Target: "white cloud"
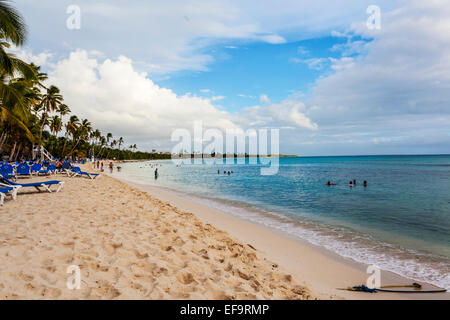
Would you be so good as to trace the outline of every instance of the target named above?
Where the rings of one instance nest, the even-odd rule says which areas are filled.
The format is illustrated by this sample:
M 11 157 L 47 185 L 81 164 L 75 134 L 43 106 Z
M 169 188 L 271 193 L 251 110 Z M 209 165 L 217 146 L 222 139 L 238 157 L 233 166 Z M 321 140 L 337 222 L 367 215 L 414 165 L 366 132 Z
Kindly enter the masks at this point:
M 205 93 L 209 93 L 212 91 L 209 89 L 201 89 L 200 92 Z
M 308 65 L 308 68 L 315 70 L 321 70 L 329 63 L 331 58 L 313 58 L 307 59 L 291 58 L 290 61 L 296 63 L 302 63 Z
M 82 118 L 88 118 L 94 125 L 104 132 L 111 132 L 118 136 L 123 136 L 144 148 L 150 149 L 157 144 L 165 143 L 166 147 L 172 131 L 177 128 L 191 128 L 194 121 L 203 119 L 205 126 L 223 129 L 237 127 L 229 114 L 216 108 L 206 99 L 190 95 L 179 96 L 168 89 L 159 87 L 150 80 L 145 73 L 139 73 L 134 68 L 131 60 L 123 56 L 115 60 L 107 59 L 101 62 L 95 57 L 89 55 L 87 51 L 79 50 L 71 53 L 69 57 L 56 63 L 54 69 L 49 76 L 49 81 L 60 88 L 67 103 L 75 114 Z
M 23 0 L 17 3 L 18 8 L 23 14 L 32 31 L 30 39 L 32 47 L 41 50 L 45 47 L 53 51 L 62 50 L 66 53 L 77 48 L 94 49 L 103 52 L 109 57 L 124 55 L 131 57 L 142 69 L 154 74 L 161 74 L 183 70 L 208 70 L 208 66 L 214 62 L 214 57 L 207 51 L 212 45 L 223 43 L 232 46 L 232 41 L 261 42 L 276 44 L 328 35 L 331 29 L 343 29 L 356 20 L 362 20 L 366 18 L 365 10 L 372 0 L 348 0 L 344 5 L 335 1 L 319 0 L 313 2 L 292 0 L 266 1 L 213 0 L 201 2 L 194 0 L 149 1 L 131 0 L 125 2 L 118 0 L 111 0 L 102 2 L 86 0 L 76 0 L 81 9 L 81 30 L 68 30 L 65 26 L 65 12 L 68 5 L 72 4 L 72 0 Z M 378 0 L 378 4 L 384 9 L 391 8 L 396 1 L 388 0 Z M 54 19 L 41 19 L 48 16 L 60 18 Z
M 424 153 L 447 152 L 450 141 L 449 129 L 450 125 L 450 58 L 450 37 L 446 30 L 450 30 L 450 9 L 445 1 L 409 1 L 400 9 L 382 14 L 382 30 L 369 31 L 364 23 L 354 24 L 348 32 L 334 35 L 348 38 L 347 44 L 332 49 L 341 51 L 343 55 L 340 59 L 330 58 L 332 73 L 318 78 L 313 88 L 311 97 L 304 100 L 306 107 L 300 111 L 318 125 L 319 130 L 298 134 L 294 130 L 292 135 L 284 135 L 284 143 L 290 145 L 295 150 L 295 146 L 309 154 L 331 154 Z M 360 55 L 354 56 L 346 56 L 356 52 Z M 372 41 L 363 40 L 372 38 Z
M 271 102 L 270 101 L 269 97 L 265 94 L 261 94 L 259 98 L 261 100 L 259 101 L 266 104 Z
M 318 129 L 318 125 L 315 123 L 305 114 L 306 110 L 305 104 L 297 99 L 298 98 L 294 95 L 289 97 L 280 103 L 267 105 L 268 106 L 256 106 L 245 108 L 243 111 L 235 121 L 243 126 L 266 126 L 282 128 L 291 125 L 290 129 L 303 129 L 314 130 Z
M 194 121 L 202 120 L 205 127 L 217 128 L 221 130 L 242 127 L 251 127 L 270 124 L 280 127 L 288 125 L 303 128 L 314 129 L 318 126 L 311 122 L 303 112 L 304 105 L 293 100 L 287 100 L 278 105 L 274 104 L 262 107 L 253 107 L 236 114 L 230 114 L 215 107 L 211 102 L 222 100 L 225 96 L 214 96 L 210 98 L 203 98 L 188 93 L 182 96 L 177 95 L 171 90 L 157 86 L 145 73 L 140 73 L 135 70 L 131 59 L 121 56 L 117 60 L 106 59 L 102 60 L 96 55 L 91 55 L 85 50 L 78 50 L 71 53 L 69 57 L 54 63 L 48 82 L 59 87 L 73 113 L 80 117 L 89 119 L 95 128 L 99 128 L 103 133 L 112 132 L 116 137 L 123 136 L 126 140 L 137 144 L 142 150 L 150 150 L 156 146 L 170 150 L 170 136 L 173 130 L 179 128 L 191 129 Z
M 425 114 L 433 114 L 437 117 L 448 116 L 450 109 L 447 103 L 450 99 L 450 35 L 445 31 L 450 30 L 450 8 L 444 0 L 433 1 L 409 1 L 403 8 L 383 14 L 382 30 L 371 31 L 363 24 L 354 24 L 347 34 L 352 36 L 373 37 L 373 41 L 364 44 L 364 53 L 356 57 L 343 57 L 339 59 L 330 59 L 335 72 L 329 76 L 317 79 L 310 104 L 318 107 L 310 113 L 312 117 L 329 123 L 363 121 L 370 118 L 372 123 L 382 121 L 391 116 L 410 115 L 420 117 Z M 350 41 L 346 46 L 350 47 L 354 45 Z
M 42 52 L 36 55 L 34 55 L 31 49 L 27 48 L 19 48 L 13 47 L 12 49 L 11 47 L 11 52 L 16 55 L 19 59 L 23 60 L 29 63 L 33 63 L 39 66 L 44 67 L 48 66 L 49 62 L 53 55 L 51 53 L 47 52 Z
M 247 98 L 254 99 L 257 97 L 250 95 L 242 94 L 238 94 L 236 95 L 242 98 Z
M 286 41 L 283 37 L 273 34 L 275 35 L 266 35 L 257 37 L 257 39 L 260 39 L 265 42 L 273 44 L 281 44 L 286 42 Z

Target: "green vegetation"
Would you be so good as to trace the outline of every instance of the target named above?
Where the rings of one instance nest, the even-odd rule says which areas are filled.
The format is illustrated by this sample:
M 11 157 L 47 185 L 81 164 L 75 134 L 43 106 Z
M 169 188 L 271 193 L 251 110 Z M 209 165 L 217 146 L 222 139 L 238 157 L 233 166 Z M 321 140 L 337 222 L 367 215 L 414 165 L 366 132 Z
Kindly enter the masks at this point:
M 25 43 L 26 39 L 27 29 L 20 13 L 10 5 L 9 1 L 0 0 L 0 155 L 4 158 L 11 161 L 23 158 L 29 160 L 32 156 L 34 147 L 42 146 L 46 149 L 55 157 L 66 158 L 82 158 L 94 156 L 98 158 L 133 159 L 165 159 L 170 158 L 170 154 L 162 154 L 142 152 L 136 152 L 136 144 L 123 149 L 124 141 L 122 137 L 114 138 L 112 133 L 107 133 L 105 137 L 98 129 L 94 129 L 88 119 L 80 119 L 71 113 L 70 107 L 65 104 L 63 96 L 58 88 L 52 85 L 48 87 L 44 84 L 47 79 L 47 74 L 40 72 L 40 67 L 19 59 L 7 51 L 13 45 L 19 47 Z

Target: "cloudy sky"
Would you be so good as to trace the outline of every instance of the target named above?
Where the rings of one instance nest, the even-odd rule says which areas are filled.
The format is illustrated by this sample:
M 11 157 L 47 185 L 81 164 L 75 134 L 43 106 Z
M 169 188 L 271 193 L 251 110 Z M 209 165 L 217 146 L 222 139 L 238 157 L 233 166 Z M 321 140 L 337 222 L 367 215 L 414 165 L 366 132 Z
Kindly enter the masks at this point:
M 224 130 L 228 128 L 280 128 L 280 149 L 282 153 L 305 155 L 394 154 L 450 153 L 450 7 L 447 0 L 398 0 L 296 1 L 173 0 L 165 1 L 17 0 L 16 5 L 25 18 L 30 30 L 27 46 L 17 50 L 17 54 L 40 65 L 50 76 L 49 83 L 59 86 L 67 103 L 76 115 L 87 118 L 104 133 L 111 132 L 116 136 L 123 136 L 127 143 L 136 143 L 141 150 L 171 150 L 170 134 L 177 128 L 192 128 L 193 121 L 202 120 L 205 126 Z M 368 28 L 366 10 L 371 4 L 381 8 L 381 29 Z M 77 5 L 81 12 L 80 29 L 69 29 L 66 23 L 71 14 L 66 12 L 70 5 Z

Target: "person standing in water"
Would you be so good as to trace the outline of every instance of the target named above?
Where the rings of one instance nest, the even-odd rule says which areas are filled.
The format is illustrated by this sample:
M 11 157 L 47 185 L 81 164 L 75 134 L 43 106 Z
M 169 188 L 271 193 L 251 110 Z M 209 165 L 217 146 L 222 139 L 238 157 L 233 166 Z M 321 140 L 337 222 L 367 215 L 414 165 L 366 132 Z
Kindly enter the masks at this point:
M 156 168 L 154 172 L 155 177 L 155 181 L 158 177 L 158 168 Z
M 367 187 L 367 182 L 368 181 L 364 180 L 363 185 L 365 187 Z

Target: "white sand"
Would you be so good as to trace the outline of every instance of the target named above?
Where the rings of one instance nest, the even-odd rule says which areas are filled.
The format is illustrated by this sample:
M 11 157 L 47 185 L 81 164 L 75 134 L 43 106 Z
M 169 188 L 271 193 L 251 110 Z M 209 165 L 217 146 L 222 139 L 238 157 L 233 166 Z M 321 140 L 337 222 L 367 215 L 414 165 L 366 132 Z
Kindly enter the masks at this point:
M 264 259 L 258 251 L 210 225 L 202 223 L 195 215 L 182 211 L 145 193 L 104 175 L 97 180 L 79 178 L 55 177 L 67 181 L 61 193 L 37 193 L 33 190 L 20 192 L 17 202 L 7 198 L 0 210 L 0 298 L 5 299 L 308 299 L 313 298 L 307 289 L 301 286 L 287 273 L 274 262 Z M 81 289 L 69 290 L 65 284 L 69 276 L 66 272 L 69 265 L 78 265 L 81 271 Z M 26 182 L 47 179 L 42 177 L 20 180 Z

